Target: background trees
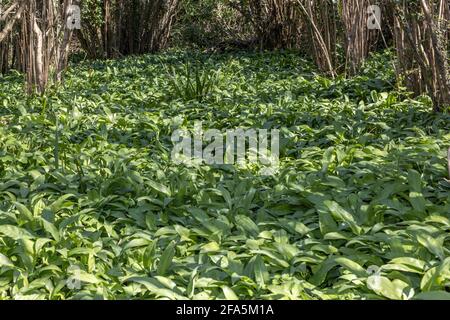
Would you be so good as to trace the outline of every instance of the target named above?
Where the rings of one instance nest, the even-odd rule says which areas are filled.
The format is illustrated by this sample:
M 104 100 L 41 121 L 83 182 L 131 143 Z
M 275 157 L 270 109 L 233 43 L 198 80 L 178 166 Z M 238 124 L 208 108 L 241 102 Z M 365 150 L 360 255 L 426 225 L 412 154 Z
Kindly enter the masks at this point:
M 165 48 L 168 42 L 170 33 L 180 0 L 153 0 L 149 1 L 133 0 L 129 1 L 119 0 L 111 0 L 97 1 L 89 0 L 82 3 L 83 21 L 83 27 L 77 34 L 81 45 L 91 58 L 110 58 L 133 54 L 140 54 L 158 51 Z
M 436 110 L 442 110 L 450 102 L 448 65 L 449 25 L 449 3 L 445 0 L 416 0 L 412 1 L 376 0 L 143 0 L 5 0 L 1 2 L 2 10 L 0 21 L 0 71 L 7 72 L 10 67 L 26 72 L 28 92 L 42 92 L 47 85 L 51 73 L 55 81 L 60 81 L 67 62 L 70 43 L 77 43 L 90 58 L 115 58 L 132 54 L 150 53 L 162 50 L 168 46 L 190 46 L 218 50 L 252 48 L 261 50 L 290 49 L 294 48 L 313 57 L 319 69 L 332 77 L 343 72 L 350 76 L 356 74 L 371 51 L 395 44 L 397 58 L 396 70 L 399 83 L 403 83 L 416 95 L 427 93 L 432 97 Z M 73 31 L 67 27 L 68 7 L 73 4 L 81 6 L 82 28 L 75 33 L 76 37 L 72 40 Z M 377 16 L 372 9 L 371 5 L 378 5 L 381 15 Z M 380 27 L 371 28 L 374 24 Z
M 17 69 L 21 69 L 20 59 L 21 53 L 21 48 L 18 42 L 18 35 L 13 31 L 17 22 L 22 16 L 25 9 L 25 1 L 4 1 L 1 3 L 0 18 L 0 72 L 5 73 L 14 65 Z
M 256 40 L 256 44 L 263 49 L 269 49 L 292 48 L 299 47 L 301 42 L 302 22 L 299 12 L 294 1 L 276 0 L 242 0 L 237 2 L 229 2 L 229 4 L 238 10 L 244 16 L 247 23 L 251 24 L 255 34 Z
M 404 82 L 410 90 L 417 95 L 425 92 L 429 93 L 434 102 L 435 110 L 441 110 L 446 106 L 450 105 L 450 82 L 448 61 L 449 57 L 448 44 L 450 25 L 450 19 L 449 2 L 445 0 L 434 1 L 430 0 L 422 0 L 418 1 L 403 1 L 394 4 L 395 16 L 395 28 L 396 46 L 398 58 L 398 68 L 397 73 L 400 81 Z
M 2 62 L 2 70 L 6 71 L 12 66 L 26 73 L 26 85 L 28 93 L 36 92 L 42 93 L 48 84 L 52 74 L 55 81 L 61 81 L 62 73 L 68 63 L 69 47 L 73 30 L 67 26 L 68 19 L 72 13 L 68 11 L 71 5 L 78 4 L 78 0 L 55 1 L 51 0 L 16 0 L 7 2 L 1 6 L 6 8 L 1 19 L 4 24 L 0 36 L 0 43 Z

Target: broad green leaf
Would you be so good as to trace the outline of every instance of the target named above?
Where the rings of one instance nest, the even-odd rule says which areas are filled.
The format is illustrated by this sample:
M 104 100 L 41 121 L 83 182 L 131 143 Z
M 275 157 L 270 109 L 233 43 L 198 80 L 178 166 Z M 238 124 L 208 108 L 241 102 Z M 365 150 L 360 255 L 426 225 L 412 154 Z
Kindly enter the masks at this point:
M 34 236 L 26 230 L 22 228 L 16 227 L 18 226 L 8 225 L 0 225 L 0 234 L 2 234 L 15 240 L 19 240 L 25 238 L 34 238 Z
M 263 260 L 261 256 L 257 256 L 254 261 L 254 272 L 256 281 L 260 286 L 264 287 L 266 282 L 268 282 L 270 277 L 266 267 Z
M 166 274 L 170 267 L 172 263 L 172 261 L 175 255 L 175 243 L 171 242 L 162 253 L 161 258 L 159 262 L 157 270 L 157 274 L 162 276 Z
M 226 300 L 239 300 L 238 296 L 237 296 L 231 288 L 227 286 L 222 286 L 222 290 Z
M 408 285 L 403 282 L 396 280 L 392 281 L 387 278 L 383 276 L 378 276 L 376 275 L 368 277 L 367 282 L 367 287 L 372 290 L 377 294 L 384 297 L 395 300 L 403 300 L 403 291 Z
M 151 187 L 157 191 L 167 196 L 167 197 L 171 197 L 171 192 L 169 188 L 167 186 L 163 185 L 160 183 L 150 180 L 149 179 L 146 183 Z
M 24 205 L 20 203 L 16 202 L 15 201 L 15 205 L 20 214 L 29 221 L 33 221 L 34 217 L 33 218 L 33 213 Z
M 13 267 L 14 265 L 7 256 L 6 256 L 1 253 L 0 254 L 0 267 L 5 266 L 9 267 Z

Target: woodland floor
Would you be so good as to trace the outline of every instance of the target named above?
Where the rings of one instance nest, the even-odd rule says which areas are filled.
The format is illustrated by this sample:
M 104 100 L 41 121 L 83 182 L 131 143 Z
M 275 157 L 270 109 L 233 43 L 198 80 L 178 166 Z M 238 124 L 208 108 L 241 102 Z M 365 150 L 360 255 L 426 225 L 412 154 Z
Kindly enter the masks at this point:
M 333 80 L 319 76 L 311 64 L 293 52 L 269 53 L 240 53 L 211 56 L 174 52 L 107 62 L 83 62 L 69 70 L 64 87 L 51 89 L 43 96 L 27 98 L 23 95 L 22 78 L 17 73 L 0 77 L 0 299 L 42 298 L 61 299 L 86 298 L 128 299 L 181 298 L 204 299 L 366 299 L 450 298 L 450 186 L 446 166 L 446 151 L 450 144 L 450 115 L 432 113 L 429 98 L 406 99 L 402 88 L 393 88 L 394 76 L 388 54 L 373 57 L 359 77 Z M 171 160 L 171 134 L 179 125 L 191 128 L 196 120 L 202 120 L 204 127 L 222 130 L 235 127 L 281 129 L 280 170 L 272 176 L 259 175 L 259 166 L 204 165 L 192 166 L 175 165 Z M 193 88 L 186 83 L 186 70 L 192 71 Z M 196 85 L 195 74 L 205 81 Z

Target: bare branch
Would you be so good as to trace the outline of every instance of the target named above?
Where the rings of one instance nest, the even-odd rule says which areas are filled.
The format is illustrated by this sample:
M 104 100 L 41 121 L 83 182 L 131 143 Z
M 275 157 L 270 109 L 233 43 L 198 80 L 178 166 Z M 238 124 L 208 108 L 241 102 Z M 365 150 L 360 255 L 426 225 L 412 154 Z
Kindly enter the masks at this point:
M 25 8 L 25 2 L 21 2 L 21 4 L 19 8 L 13 18 L 11 19 L 0 33 L 0 43 L 7 37 L 13 28 L 16 22 L 21 16 Z
M 5 21 L 7 17 L 19 4 L 19 0 L 17 0 L 12 4 L 11 4 L 9 8 L 4 11 L 3 15 L 0 16 L 0 22 L 1 22 Z

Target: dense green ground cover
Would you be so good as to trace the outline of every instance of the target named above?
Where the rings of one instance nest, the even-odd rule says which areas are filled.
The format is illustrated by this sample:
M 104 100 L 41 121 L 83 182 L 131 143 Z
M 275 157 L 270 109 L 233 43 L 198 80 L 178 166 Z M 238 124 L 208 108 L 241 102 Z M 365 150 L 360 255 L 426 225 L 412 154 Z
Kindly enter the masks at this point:
M 92 298 L 122 299 L 135 298 L 275 299 L 450 298 L 450 185 L 446 180 L 446 150 L 450 143 L 450 118 L 448 114 L 432 114 L 428 98 L 405 99 L 401 89 L 392 87 L 393 75 L 387 55 L 373 59 L 362 75 L 349 80 L 339 79 L 334 81 L 316 75 L 310 64 L 294 53 L 232 54 L 211 57 L 170 53 L 162 55 L 131 58 L 121 61 L 82 63 L 68 72 L 64 88 L 52 89 L 43 97 L 24 98 L 19 75 L 0 75 L 0 299 L 49 298 L 55 299 Z M 204 128 L 280 128 L 282 136 L 280 170 L 273 176 L 260 176 L 258 166 L 182 166 L 171 163 L 171 133 L 180 126 L 191 128 L 195 120 L 203 120 Z M 185 78 L 190 73 L 192 85 Z

